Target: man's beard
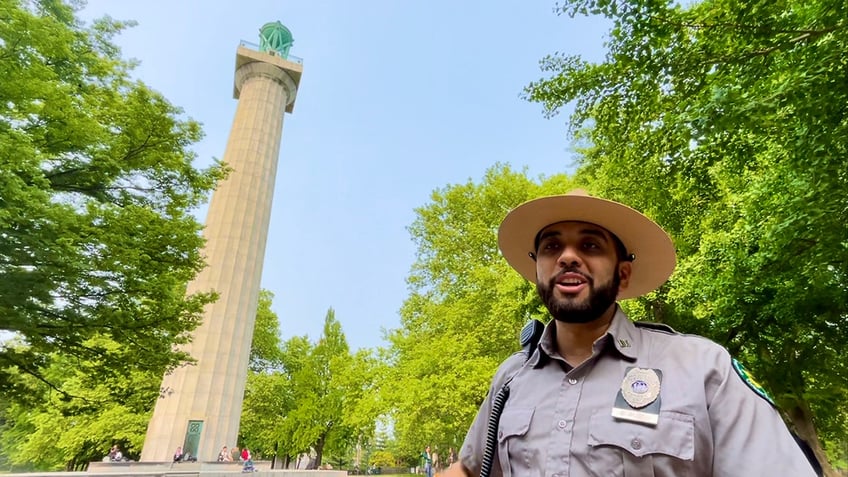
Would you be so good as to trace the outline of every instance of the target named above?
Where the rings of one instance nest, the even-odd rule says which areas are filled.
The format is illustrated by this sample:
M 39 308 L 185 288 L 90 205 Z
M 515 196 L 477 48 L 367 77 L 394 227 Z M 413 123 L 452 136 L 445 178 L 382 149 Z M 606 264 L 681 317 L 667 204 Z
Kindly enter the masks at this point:
M 541 282 L 537 283 L 537 292 L 553 318 L 561 322 L 570 323 L 588 323 L 597 319 L 615 303 L 617 297 L 620 280 L 618 273 L 614 273 L 612 280 L 595 289 L 593 280 L 587 277 L 588 282 L 589 296 L 588 300 L 577 302 L 572 298 L 562 298 L 558 299 L 553 296 L 556 283 L 556 277 L 551 278 L 547 284 Z M 566 270 L 566 272 L 575 270 Z

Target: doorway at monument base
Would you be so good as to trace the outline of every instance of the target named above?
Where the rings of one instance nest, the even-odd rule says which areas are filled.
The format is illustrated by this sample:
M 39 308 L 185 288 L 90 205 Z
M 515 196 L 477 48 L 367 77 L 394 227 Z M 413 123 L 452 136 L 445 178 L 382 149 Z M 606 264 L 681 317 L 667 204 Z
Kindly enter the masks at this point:
M 270 461 L 258 461 L 254 464 L 257 470 L 251 473 L 242 473 L 242 463 L 236 462 L 188 462 L 184 463 L 162 462 L 90 462 L 87 472 L 43 472 L 8 474 L 1 474 L 5 477 L 115 477 L 122 476 L 131 477 L 136 476 L 143 477 L 233 477 L 239 475 L 249 475 L 253 477 L 340 477 L 347 476 L 347 471 L 331 470 L 270 470 Z

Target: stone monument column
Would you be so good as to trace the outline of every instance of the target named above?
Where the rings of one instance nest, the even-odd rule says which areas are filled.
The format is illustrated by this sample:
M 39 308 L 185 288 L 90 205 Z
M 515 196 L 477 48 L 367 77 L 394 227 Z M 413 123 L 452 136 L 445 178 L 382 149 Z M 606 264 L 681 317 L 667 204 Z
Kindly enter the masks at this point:
M 146 435 L 140 461 L 170 461 L 176 448 L 181 446 L 202 462 L 215 460 L 221 446 L 236 446 L 262 271 L 282 130 L 284 112 L 292 112 L 303 64 L 287 58 L 292 35 L 277 21 L 263 26 L 263 45 L 253 49 L 243 41 L 237 50 L 234 95 L 238 103 L 223 160 L 231 169 L 229 176 L 217 187 L 211 199 L 204 231 L 207 267 L 188 285 L 187 294 L 216 290 L 219 295 L 218 301 L 205 307 L 202 324 L 194 332 L 193 341 L 184 348 L 197 360 L 196 364 L 181 367 L 164 377 L 162 384 L 163 394 L 157 402 Z M 275 32 L 274 40 L 270 45 L 264 36 L 269 29 Z

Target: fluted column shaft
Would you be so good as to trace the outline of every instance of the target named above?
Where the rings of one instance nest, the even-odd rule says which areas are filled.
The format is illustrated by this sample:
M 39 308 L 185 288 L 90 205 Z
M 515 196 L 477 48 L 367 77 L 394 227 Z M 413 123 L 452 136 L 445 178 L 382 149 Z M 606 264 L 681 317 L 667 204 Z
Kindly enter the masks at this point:
M 204 233 L 207 242 L 204 251 L 208 266 L 188 285 L 187 294 L 216 290 L 219 294 L 218 300 L 204 309 L 204 321 L 195 332 L 193 341 L 184 348 L 197 360 L 197 364 L 182 367 L 164 377 L 162 387 L 166 392 L 157 402 L 150 422 L 141 457 L 142 461 L 170 461 L 176 447 L 183 445 L 189 420 L 204 421 L 197 456 L 199 460 L 215 460 L 221 446 L 234 447 L 236 443 L 261 279 L 281 137 L 284 111 L 296 92 L 296 86 L 284 70 L 274 65 L 261 62 L 249 62 L 236 70 L 236 88 L 239 100 L 223 160 L 231 169 L 230 175 L 215 190 L 209 208 Z

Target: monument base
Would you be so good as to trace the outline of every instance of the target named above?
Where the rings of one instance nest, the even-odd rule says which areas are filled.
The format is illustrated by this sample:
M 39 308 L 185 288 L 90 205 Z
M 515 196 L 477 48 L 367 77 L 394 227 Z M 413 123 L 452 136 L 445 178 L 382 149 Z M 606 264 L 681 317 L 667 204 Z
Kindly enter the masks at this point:
M 86 472 L 32 472 L 16 474 L 3 474 L 3 477 L 103 477 L 133 476 L 156 477 L 233 477 L 241 475 L 255 477 L 340 477 L 347 476 L 347 472 L 338 470 L 314 470 L 270 469 L 270 461 L 256 461 L 254 472 L 242 472 L 243 465 L 239 462 L 183 462 L 179 463 L 167 462 L 91 462 Z

